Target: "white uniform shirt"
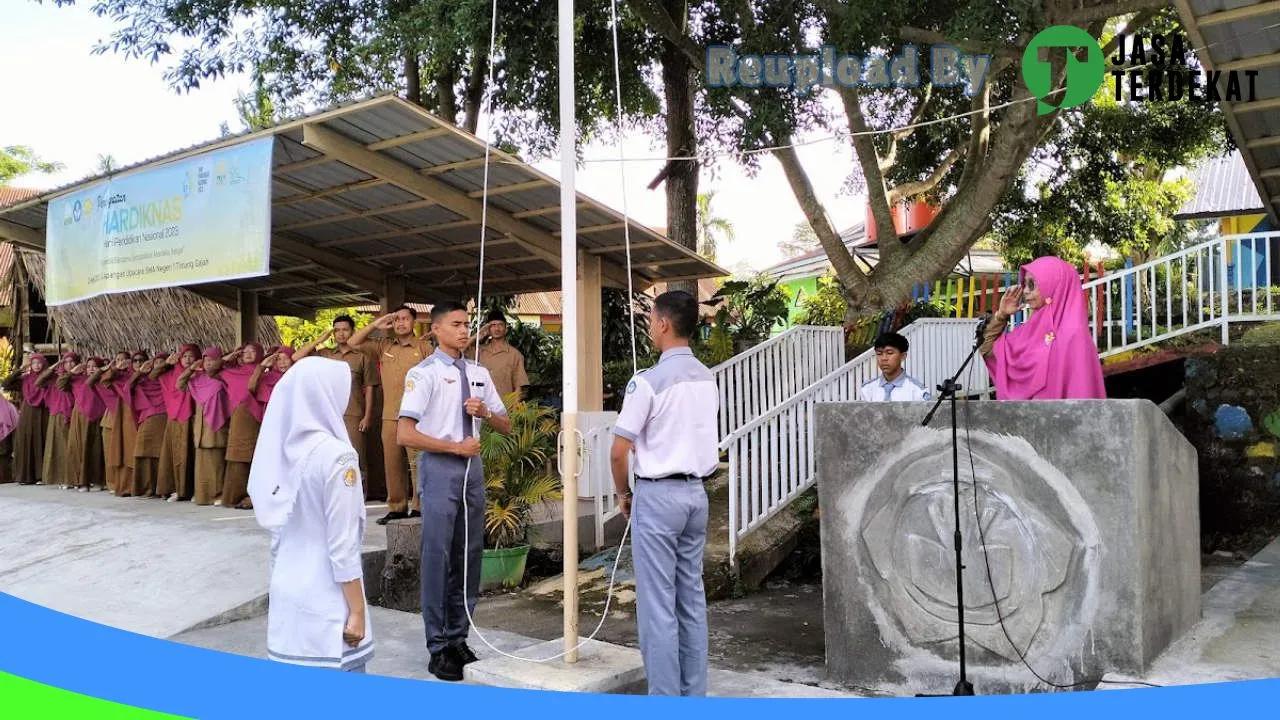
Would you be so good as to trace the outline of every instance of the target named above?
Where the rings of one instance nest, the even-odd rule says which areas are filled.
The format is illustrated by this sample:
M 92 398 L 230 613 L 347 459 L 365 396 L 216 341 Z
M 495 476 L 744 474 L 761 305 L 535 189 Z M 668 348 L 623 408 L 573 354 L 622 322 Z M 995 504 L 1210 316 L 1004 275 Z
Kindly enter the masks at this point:
M 636 375 L 627 386 L 623 406 L 614 426 L 614 434 L 632 441 L 635 446 L 634 472 L 638 477 L 659 478 L 667 475 L 688 474 L 705 477 L 715 472 L 719 462 L 718 412 L 719 392 L 713 374 L 685 347 L 664 351 L 657 365 Z
M 451 442 L 461 442 L 464 438 L 464 404 L 460 371 L 455 365 L 455 360 L 438 348 L 434 353 L 410 370 L 406 376 L 404 393 L 398 416 L 415 420 L 418 432 L 429 437 Z M 469 359 L 465 360 L 467 379 L 470 386 L 470 397 L 479 398 L 495 415 L 506 415 L 506 409 L 488 370 Z M 467 423 L 473 419 L 467 414 Z
M 862 385 L 859 392 L 859 400 L 872 402 L 891 401 L 926 401 L 931 399 L 931 393 L 923 384 L 903 372 L 891 382 L 886 380 L 882 375 Z
M 358 458 L 347 446 L 323 443 L 298 470 L 303 474 L 293 509 L 286 524 L 273 534 L 268 619 L 268 657 L 272 660 L 315 667 L 347 670 L 366 664 L 375 653 L 370 612 L 365 613 L 365 637 L 355 649 L 344 642 L 342 637 L 349 610 L 340 584 L 362 578 L 362 543 L 367 518 Z

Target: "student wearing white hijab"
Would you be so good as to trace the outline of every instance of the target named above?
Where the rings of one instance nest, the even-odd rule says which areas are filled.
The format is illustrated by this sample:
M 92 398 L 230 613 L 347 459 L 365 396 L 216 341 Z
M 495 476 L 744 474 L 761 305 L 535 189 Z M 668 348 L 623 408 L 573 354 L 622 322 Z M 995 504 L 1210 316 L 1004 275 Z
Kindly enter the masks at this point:
M 351 392 L 351 371 L 345 362 L 310 356 L 298 362 L 277 384 L 265 412 L 251 470 L 248 489 L 258 523 L 273 534 L 268 622 L 268 658 L 275 661 L 361 673 L 373 655 L 374 645 L 363 585 L 361 553 L 366 517 L 358 456 L 348 437 L 343 417 Z

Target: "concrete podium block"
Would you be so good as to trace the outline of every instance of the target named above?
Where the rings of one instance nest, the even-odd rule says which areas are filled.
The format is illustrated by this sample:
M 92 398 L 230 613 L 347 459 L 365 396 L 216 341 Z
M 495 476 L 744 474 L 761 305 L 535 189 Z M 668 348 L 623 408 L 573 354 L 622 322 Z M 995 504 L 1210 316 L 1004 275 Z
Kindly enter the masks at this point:
M 979 694 L 1049 690 L 1023 665 L 1020 655 L 1043 677 L 1060 685 L 1097 679 L 1111 671 L 1140 676 L 1159 653 L 1200 618 L 1200 563 L 1197 453 L 1155 405 L 1143 400 L 1036 402 L 961 402 L 959 409 L 960 506 L 967 673 Z M 919 426 L 931 403 L 844 403 L 817 405 L 815 426 L 823 561 L 825 635 L 829 681 L 892 694 L 949 693 L 959 678 L 950 412 L 944 403 L 928 428 Z
M 499 655 L 467 665 L 463 672 L 465 680 L 471 683 L 498 687 L 568 692 L 599 693 L 622 693 L 640 688 L 645 678 L 642 658 L 638 650 L 595 640 L 584 641 L 578 652 L 578 662 L 570 664 L 563 659 L 564 643 L 561 639 L 548 641 L 513 652 L 514 658 Z

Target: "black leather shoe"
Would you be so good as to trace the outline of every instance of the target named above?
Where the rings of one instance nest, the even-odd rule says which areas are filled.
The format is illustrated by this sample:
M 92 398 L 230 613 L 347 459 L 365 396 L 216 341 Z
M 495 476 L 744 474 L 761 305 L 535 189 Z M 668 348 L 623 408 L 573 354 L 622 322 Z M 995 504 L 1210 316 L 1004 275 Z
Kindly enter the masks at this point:
M 428 668 L 429 672 L 440 680 L 450 682 L 455 682 L 463 680 L 462 664 L 452 650 L 448 648 L 432 655 Z
M 479 659 L 469 646 L 465 642 L 459 645 L 455 646 L 450 649 L 454 650 L 462 666 L 475 662 Z
M 386 525 L 389 521 L 409 518 L 408 515 L 404 512 L 395 511 L 397 512 L 391 512 L 375 522 L 380 525 Z
M 407 516 L 410 519 L 417 518 L 421 518 L 421 512 L 417 510 L 410 510 Z

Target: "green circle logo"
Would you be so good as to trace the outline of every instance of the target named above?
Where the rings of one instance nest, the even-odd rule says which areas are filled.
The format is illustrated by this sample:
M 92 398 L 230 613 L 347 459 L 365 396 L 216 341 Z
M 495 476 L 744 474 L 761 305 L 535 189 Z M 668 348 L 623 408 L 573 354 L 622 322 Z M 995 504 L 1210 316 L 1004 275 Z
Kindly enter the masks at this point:
M 1037 106 L 1038 115 L 1044 115 L 1056 109 L 1066 109 L 1078 106 L 1090 100 L 1102 84 L 1105 72 L 1105 64 L 1101 48 L 1095 38 L 1082 28 L 1069 25 L 1058 25 L 1044 29 L 1033 38 L 1025 50 L 1022 62 L 1022 75 L 1028 89 L 1038 99 Z M 1065 92 L 1046 100 L 1052 89 L 1052 66 L 1048 59 L 1041 59 L 1040 48 L 1067 48 L 1066 57 Z M 1080 48 L 1087 49 L 1087 59 L 1082 61 L 1071 51 Z

